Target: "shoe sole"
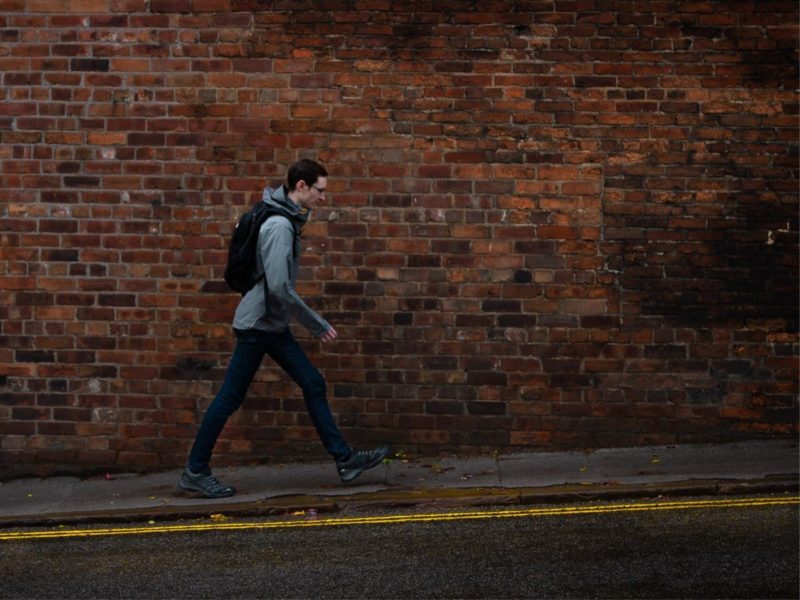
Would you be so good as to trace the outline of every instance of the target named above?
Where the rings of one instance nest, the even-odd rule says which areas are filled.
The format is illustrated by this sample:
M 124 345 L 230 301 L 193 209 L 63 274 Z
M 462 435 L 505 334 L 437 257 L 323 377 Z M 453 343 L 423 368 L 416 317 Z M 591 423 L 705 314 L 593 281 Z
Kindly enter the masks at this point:
M 376 459 L 365 464 L 364 467 L 350 475 L 344 476 L 340 476 L 342 481 L 346 483 L 352 481 L 362 474 L 363 472 L 376 466 L 381 463 L 384 458 L 388 455 L 388 451 L 385 451 Z
M 184 482 L 182 479 L 179 483 L 179 486 L 182 490 L 187 491 L 200 493 L 209 499 L 216 499 L 229 497 L 235 495 L 235 488 L 230 493 L 222 494 L 210 494 L 205 491 L 200 487 L 190 483 Z

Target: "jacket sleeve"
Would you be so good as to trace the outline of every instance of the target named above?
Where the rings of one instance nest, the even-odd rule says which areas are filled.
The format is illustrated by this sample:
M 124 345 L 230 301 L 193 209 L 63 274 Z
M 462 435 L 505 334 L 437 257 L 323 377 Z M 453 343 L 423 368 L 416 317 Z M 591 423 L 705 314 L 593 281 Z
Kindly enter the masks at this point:
M 260 251 L 267 286 L 271 298 L 281 303 L 296 320 L 318 338 L 323 336 L 331 327 L 329 323 L 309 307 L 297 293 L 294 287 L 292 273 L 295 267 L 293 250 L 294 236 L 292 225 L 284 218 L 272 218 L 265 229 L 264 235 L 260 236 Z

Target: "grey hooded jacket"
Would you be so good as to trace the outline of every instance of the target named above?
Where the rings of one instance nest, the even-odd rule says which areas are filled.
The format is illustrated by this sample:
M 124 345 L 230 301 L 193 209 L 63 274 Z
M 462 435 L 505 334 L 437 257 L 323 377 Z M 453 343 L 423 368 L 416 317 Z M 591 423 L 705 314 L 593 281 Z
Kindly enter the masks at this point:
M 323 336 L 332 326 L 304 303 L 295 289 L 301 247 L 300 240 L 295 238 L 291 220 L 299 231 L 305 224 L 309 215 L 308 211 L 295 204 L 288 196 L 284 185 L 276 189 L 266 188 L 261 199 L 279 210 L 286 216 L 274 216 L 266 220 L 260 229 L 257 263 L 258 274 L 264 273 L 265 277 L 243 296 L 235 312 L 233 327 L 240 330 L 256 328 L 271 333 L 280 333 L 287 329 L 291 315 L 317 338 Z M 269 290 L 269 311 L 266 310 L 265 279 Z

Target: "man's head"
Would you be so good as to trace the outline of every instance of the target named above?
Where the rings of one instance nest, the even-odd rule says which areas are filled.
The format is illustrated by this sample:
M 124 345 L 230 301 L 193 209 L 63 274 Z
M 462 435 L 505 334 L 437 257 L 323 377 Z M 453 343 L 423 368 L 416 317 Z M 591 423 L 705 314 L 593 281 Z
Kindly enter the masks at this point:
M 312 211 L 325 197 L 328 173 L 322 165 L 310 159 L 303 159 L 291 165 L 288 171 L 287 178 L 289 197 L 298 205 Z

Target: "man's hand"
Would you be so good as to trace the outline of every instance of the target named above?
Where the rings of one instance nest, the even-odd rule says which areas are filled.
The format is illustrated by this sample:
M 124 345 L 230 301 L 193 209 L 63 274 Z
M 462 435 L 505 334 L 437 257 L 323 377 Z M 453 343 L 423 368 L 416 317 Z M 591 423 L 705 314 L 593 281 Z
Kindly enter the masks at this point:
M 322 341 L 326 342 L 330 342 L 334 340 L 338 337 L 338 334 L 336 330 L 332 327 L 321 337 Z

